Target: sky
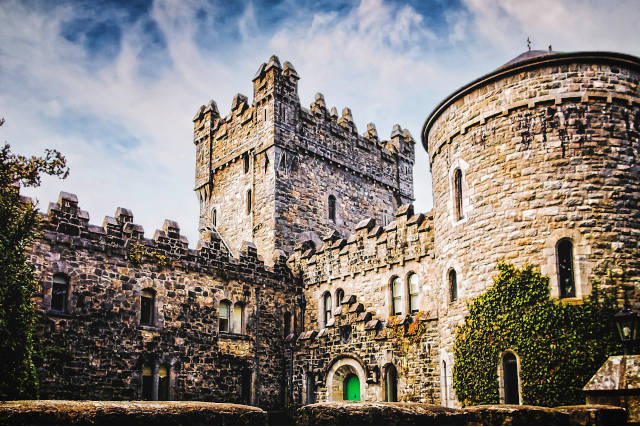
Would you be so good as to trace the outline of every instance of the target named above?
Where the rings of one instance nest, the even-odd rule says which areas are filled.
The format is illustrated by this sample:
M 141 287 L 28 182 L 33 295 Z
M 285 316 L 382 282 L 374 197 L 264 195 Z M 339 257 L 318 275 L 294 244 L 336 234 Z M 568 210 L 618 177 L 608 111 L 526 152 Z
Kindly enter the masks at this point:
M 616 51 L 640 56 L 640 1 L 536 0 L 404 0 L 275 0 L 253 1 L 136 0 L 126 1 L 104 0 L 72 1 L 0 0 L 0 116 L 7 121 L 0 129 L 0 142 L 10 143 L 14 152 L 29 155 L 43 154 L 45 148 L 54 148 L 66 155 L 71 175 L 64 181 L 48 177 L 38 189 L 23 189 L 23 193 L 37 199 L 43 212 L 62 190 L 76 194 L 81 208 L 89 212 L 92 224 L 101 224 L 105 215 L 113 216 L 118 205 L 133 210 L 134 222 L 142 225 L 149 239 L 166 218 L 178 221 L 192 248 L 197 244 L 198 206 L 194 188 L 195 147 L 192 142 L 192 118 L 201 105 L 215 99 L 221 114 L 227 115 L 236 92 L 252 96 L 252 79 L 260 64 L 276 53 L 282 63 L 290 60 L 300 76 L 299 93 L 302 105 L 308 108 L 317 92 L 323 93 L 328 107 L 350 107 L 360 134 L 369 122 L 375 123 L 380 137 L 387 140 L 395 122 L 408 129 L 417 141 L 414 173 L 415 209 L 424 213 L 432 208 L 432 194 L 428 160 L 419 138 L 424 120 L 440 101 L 461 86 L 489 72 L 525 51 L 527 36 L 534 48 L 568 52 L 592 50 Z

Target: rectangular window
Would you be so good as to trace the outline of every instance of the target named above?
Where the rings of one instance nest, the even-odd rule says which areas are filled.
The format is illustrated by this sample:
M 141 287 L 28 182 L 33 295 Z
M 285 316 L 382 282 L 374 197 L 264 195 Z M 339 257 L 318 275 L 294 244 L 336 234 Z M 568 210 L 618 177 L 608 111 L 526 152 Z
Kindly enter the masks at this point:
M 169 400 L 169 377 L 167 368 L 164 366 L 160 366 L 158 372 L 158 401 L 165 401 Z
M 146 289 L 142 291 L 141 300 L 141 312 L 140 323 L 143 325 L 153 325 L 153 320 L 154 302 L 154 293 L 150 290 Z
M 392 284 L 392 293 L 393 315 L 402 315 L 402 296 L 401 283 L 399 278 L 395 278 Z
M 56 276 L 54 279 L 52 290 L 51 307 L 51 311 L 53 311 L 62 313 L 66 312 L 67 301 L 68 287 L 68 283 L 65 278 L 60 278 Z
M 233 317 L 232 328 L 232 332 L 238 334 L 243 334 L 243 307 L 239 304 L 234 305 Z
M 246 213 L 247 215 L 251 213 L 252 209 L 252 194 L 251 190 L 247 190 L 246 197 Z
M 229 304 L 227 303 L 221 303 L 219 307 L 219 331 L 222 332 L 229 332 Z
M 417 274 L 410 274 L 409 281 L 409 307 L 410 313 L 415 313 L 419 311 L 418 302 L 418 298 L 419 294 L 418 285 Z
M 144 365 L 142 372 L 142 400 L 153 400 L 153 379 L 152 368 L 148 365 Z

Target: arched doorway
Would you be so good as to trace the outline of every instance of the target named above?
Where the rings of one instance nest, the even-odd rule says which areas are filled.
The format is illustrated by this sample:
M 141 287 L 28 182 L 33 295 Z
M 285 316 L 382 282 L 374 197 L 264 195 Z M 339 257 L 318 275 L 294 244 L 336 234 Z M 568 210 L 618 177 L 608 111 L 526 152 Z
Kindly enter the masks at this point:
M 502 361 L 502 376 L 504 391 L 503 390 L 504 402 L 506 404 L 520 404 L 519 382 L 518 365 L 517 359 L 514 353 L 508 351 L 503 354 Z
M 389 364 L 386 369 L 385 378 L 385 401 L 390 402 L 397 402 L 397 370 L 393 365 Z
M 352 401 L 360 401 L 360 381 L 357 375 L 352 373 L 346 376 L 344 380 L 343 389 L 343 400 Z

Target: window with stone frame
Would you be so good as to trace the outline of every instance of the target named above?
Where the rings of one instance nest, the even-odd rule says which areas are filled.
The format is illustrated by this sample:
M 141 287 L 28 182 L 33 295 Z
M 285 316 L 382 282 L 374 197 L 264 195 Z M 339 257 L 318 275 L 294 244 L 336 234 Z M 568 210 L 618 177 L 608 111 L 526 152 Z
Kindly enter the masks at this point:
M 246 193 L 246 214 L 248 215 L 251 213 L 252 209 L 252 192 L 249 188 Z
M 169 370 L 166 366 L 162 365 L 158 367 L 158 401 L 166 401 L 170 400 L 169 397 L 169 385 L 170 387 L 169 381 L 170 379 L 169 374 Z
M 332 317 L 332 306 L 331 295 L 328 291 L 323 294 L 323 326 L 326 326 L 329 321 Z
M 502 403 L 519 405 L 520 403 L 519 381 L 518 363 L 516 355 L 510 351 L 506 351 L 502 356 L 499 372 L 502 385 L 501 393 Z
M 454 203 L 455 217 L 456 221 L 462 220 L 464 218 L 463 207 L 462 182 L 462 173 L 461 169 L 457 168 L 454 172 Z
M 419 289 L 418 278 L 417 274 L 413 272 L 409 274 L 407 281 L 408 281 L 408 291 L 409 299 L 408 297 L 409 312 L 411 314 L 419 312 Z
M 336 197 L 332 195 L 331 194 L 328 198 L 328 214 L 329 220 L 335 223 L 336 221 Z
M 573 245 L 571 239 L 567 238 L 560 239 L 556 246 L 557 267 L 558 273 L 558 281 L 560 298 L 569 298 L 576 297 L 575 279 L 573 257 Z
M 67 313 L 68 311 L 69 284 L 69 280 L 67 276 L 63 274 L 56 274 L 53 278 L 51 299 L 50 306 L 50 311 L 57 313 Z
M 290 335 L 292 330 L 292 324 L 291 326 L 292 321 L 292 317 L 291 313 L 287 311 L 287 312 L 284 313 L 283 320 L 283 327 L 284 325 L 283 331 L 284 337 L 286 337 Z
M 403 315 L 403 296 L 402 283 L 399 277 L 393 277 L 391 284 L 391 315 Z
M 153 400 L 153 393 L 154 383 L 153 370 L 152 366 L 148 364 L 144 364 L 142 368 L 142 400 L 149 400 L 147 401 Z
M 244 167 L 244 172 L 245 174 L 249 172 L 250 168 L 250 160 L 248 152 L 243 155 Z
M 339 288 L 335 291 L 335 306 L 336 308 L 340 307 L 342 302 L 344 298 L 344 293 L 343 289 Z
M 391 364 L 386 367 L 385 374 L 385 401 L 390 402 L 395 402 L 398 400 L 397 395 L 397 371 L 395 367 Z
M 234 306 L 231 325 L 232 333 L 237 334 L 244 334 L 244 305 L 241 303 L 235 303 Z
M 217 226 L 217 208 L 213 208 L 211 212 L 211 219 L 212 225 L 215 229 Z
M 142 367 L 142 382 L 141 399 L 149 401 L 166 401 L 170 400 L 170 368 L 166 365 L 158 365 L 154 363 L 145 363 Z
M 230 324 L 230 310 L 231 304 L 227 301 L 221 301 L 219 305 L 219 332 L 229 333 Z
M 155 316 L 155 300 L 156 294 L 154 290 L 149 288 L 144 288 L 141 293 L 140 306 L 141 311 L 140 314 L 140 325 L 146 325 L 151 326 L 154 324 Z
M 311 404 L 315 403 L 316 388 L 315 377 L 313 373 L 312 372 L 308 372 L 306 378 L 306 404 Z
M 455 270 L 454 269 L 450 269 L 448 274 L 449 286 L 449 290 L 450 302 L 454 302 L 457 301 L 458 297 L 458 292 L 457 275 Z

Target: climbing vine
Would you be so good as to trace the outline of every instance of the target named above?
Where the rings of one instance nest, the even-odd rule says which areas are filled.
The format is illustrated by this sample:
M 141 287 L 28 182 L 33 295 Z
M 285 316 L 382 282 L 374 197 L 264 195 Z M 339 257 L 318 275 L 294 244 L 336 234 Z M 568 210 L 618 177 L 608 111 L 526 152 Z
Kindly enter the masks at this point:
M 580 304 L 570 304 L 550 297 L 549 280 L 529 264 L 521 269 L 501 261 L 498 265 L 499 273 L 492 287 L 468 304 L 469 314 L 463 326 L 457 331 L 454 347 L 455 366 L 453 373 L 453 384 L 460 402 L 466 406 L 471 405 L 499 403 L 498 368 L 501 353 L 509 348 L 519 356 L 522 404 L 553 406 L 585 403 L 582 388 L 610 355 L 622 352 L 615 327 L 613 316 L 617 310 L 615 297 L 600 290 L 597 283 L 593 283 L 593 292 Z
M 167 267 L 168 263 L 166 256 L 154 250 L 150 250 L 146 249 L 143 245 L 137 243 L 133 243 L 129 246 L 128 253 L 128 260 L 135 266 L 140 266 L 145 256 L 149 258 L 153 262 L 161 268 Z
M 413 317 L 409 316 L 390 316 L 387 322 L 387 326 L 390 330 L 393 338 L 392 343 L 398 355 L 404 359 L 408 356 L 408 353 L 411 346 L 416 344 L 421 341 L 427 330 L 425 322 L 426 316 L 425 312 L 419 311 Z

